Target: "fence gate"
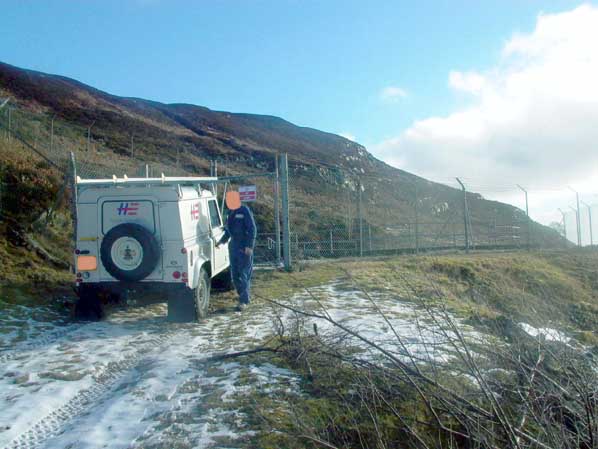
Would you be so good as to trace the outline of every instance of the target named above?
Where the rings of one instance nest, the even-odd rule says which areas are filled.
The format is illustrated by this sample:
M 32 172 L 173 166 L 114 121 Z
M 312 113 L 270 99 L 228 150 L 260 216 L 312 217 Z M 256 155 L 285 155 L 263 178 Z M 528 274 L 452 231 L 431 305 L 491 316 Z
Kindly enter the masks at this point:
M 233 189 L 241 192 L 243 199 L 253 212 L 258 229 L 254 254 L 254 264 L 263 266 L 284 267 L 287 271 L 291 269 L 290 247 L 284 248 L 285 242 L 290 243 L 289 230 L 288 187 L 286 153 L 276 158 L 274 162 L 274 170 L 270 172 L 246 175 L 218 177 L 219 182 L 218 193 L 222 203 L 222 210 L 225 211 L 224 200 L 227 190 Z M 217 169 L 214 165 L 212 169 L 212 175 L 217 176 Z

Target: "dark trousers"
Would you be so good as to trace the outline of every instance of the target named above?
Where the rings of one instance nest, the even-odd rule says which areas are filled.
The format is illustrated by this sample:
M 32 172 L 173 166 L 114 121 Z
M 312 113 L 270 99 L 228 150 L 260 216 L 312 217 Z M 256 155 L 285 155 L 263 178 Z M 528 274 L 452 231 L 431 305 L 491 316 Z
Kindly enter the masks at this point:
M 240 303 L 249 304 L 250 300 L 250 293 L 251 279 L 253 268 L 253 255 L 246 255 L 243 248 L 237 248 L 230 244 L 230 254 L 231 274 L 233 283 L 238 294 Z

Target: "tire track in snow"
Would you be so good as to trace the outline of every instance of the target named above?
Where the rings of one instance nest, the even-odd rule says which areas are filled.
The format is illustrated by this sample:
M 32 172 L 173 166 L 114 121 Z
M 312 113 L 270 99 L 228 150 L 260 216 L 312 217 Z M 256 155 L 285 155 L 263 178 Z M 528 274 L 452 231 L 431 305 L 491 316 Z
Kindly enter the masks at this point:
M 250 349 L 272 330 L 272 310 L 262 304 L 256 304 L 252 306 L 250 314 L 232 312 L 224 314 L 213 315 L 199 333 L 195 334 L 197 340 L 190 339 L 190 344 L 180 347 L 176 356 L 186 361 L 193 372 L 181 378 L 169 400 L 170 406 L 156 414 L 147 427 L 133 439 L 127 449 L 142 449 L 146 447 L 193 447 L 202 448 L 239 447 L 233 440 L 252 435 L 252 430 L 243 423 L 243 414 L 238 407 L 234 405 L 234 395 L 242 393 L 244 387 L 238 385 L 241 365 L 227 360 L 206 362 L 213 356 Z M 218 404 L 197 414 L 195 407 L 203 405 L 205 397 L 218 395 Z M 194 429 L 185 435 L 183 441 L 179 440 L 181 427 L 189 426 Z M 256 382 L 253 378 L 244 382 Z M 230 438 L 230 444 L 222 441 Z
M 90 323 L 78 323 L 76 324 L 71 324 L 60 329 L 46 332 L 41 335 L 36 337 L 33 341 L 28 340 L 27 342 L 17 345 L 17 347 L 7 351 L 0 353 L 0 365 L 19 356 L 28 351 L 32 351 L 59 341 L 74 332 L 84 327 Z
M 140 364 L 149 357 L 148 351 L 162 346 L 176 335 L 177 331 L 170 331 L 151 339 L 145 344 L 137 347 L 135 355 L 118 362 L 108 362 L 104 368 L 93 376 L 93 385 L 78 392 L 64 404 L 41 419 L 26 431 L 12 440 L 4 449 L 33 449 L 38 447 L 49 439 L 62 433 L 66 425 L 84 412 L 96 405 L 101 398 L 128 372 Z

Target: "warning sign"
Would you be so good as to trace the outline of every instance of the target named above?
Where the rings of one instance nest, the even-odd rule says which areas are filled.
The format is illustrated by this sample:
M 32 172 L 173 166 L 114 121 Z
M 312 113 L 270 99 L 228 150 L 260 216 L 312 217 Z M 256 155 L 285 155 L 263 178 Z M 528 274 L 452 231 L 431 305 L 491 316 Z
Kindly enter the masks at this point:
M 257 190 L 255 185 L 251 185 L 249 186 L 240 186 L 239 189 L 240 199 L 243 203 L 244 202 L 256 201 L 257 195 Z

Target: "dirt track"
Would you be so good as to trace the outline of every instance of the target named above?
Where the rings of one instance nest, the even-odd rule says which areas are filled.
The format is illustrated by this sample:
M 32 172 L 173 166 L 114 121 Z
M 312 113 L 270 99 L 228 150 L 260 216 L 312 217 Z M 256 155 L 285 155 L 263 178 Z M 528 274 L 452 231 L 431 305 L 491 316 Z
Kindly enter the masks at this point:
M 284 407 L 290 395 L 300 394 L 299 381 L 295 374 L 265 362 L 257 363 L 250 360 L 205 361 L 213 355 L 245 350 L 260 344 L 274 329 L 275 317 L 283 313 L 258 302 L 242 313 L 233 312 L 232 307 L 215 312 L 203 323 L 173 324 L 166 321 L 166 307 L 162 304 L 117 311 L 102 322 L 85 324 L 56 321 L 58 325 L 51 327 L 47 322 L 23 318 L 19 321 L 17 315 L 27 316 L 26 309 L 18 309 L 0 322 L 5 337 L 0 356 L 0 424 L 0 448 L 204 448 L 217 447 L 238 448 L 255 446 L 256 419 L 247 403 L 256 391 L 264 392 Z M 289 299 L 291 306 L 322 313 L 400 356 L 406 350 L 419 359 L 447 360 L 450 355 L 443 332 L 432 320 L 427 319 L 417 305 L 388 294 L 365 295 L 339 280 L 310 290 L 310 295 L 296 295 Z M 328 321 L 320 319 L 317 324 L 320 336 L 338 332 Z M 367 358 L 369 348 L 358 339 L 345 340 L 355 348 L 362 347 Z M 461 330 L 470 337 L 478 339 L 480 335 L 464 324 Z M 20 332 L 22 341 L 8 346 L 6 341 Z M 399 335 L 404 344 L 399 348 L 396 340 Z M 304 329 L 316 328 L 306 321 Z M 293 315 L 287 311 L 285 321 Z
M 0 385 L 0 448 L 56 448 L 217 447 L 238 447 L 250 435 L 243 414 L 235 408 L 235 398 L 254 386 L 262 386 L 287 388 L 296 381 L 291 374 L 270 365 L 242 366 L 235 362 L 219 362 L 203 365 L 201 360 L 217 353 L 241 350 L 253 346 L 271 331 L 270 313 L 266 307 L 253 306 L 250 313 L 239 314 L 231 310 L 211 316 L 204 324 L 172 324 L 165 321 L 166 307 L 160 304 L 148 307 L 118 311 L 102 322 L 85 324 L 76 323 L 39 330 L 29 324 L 31 335 L 8 350 L 1 352 Z

